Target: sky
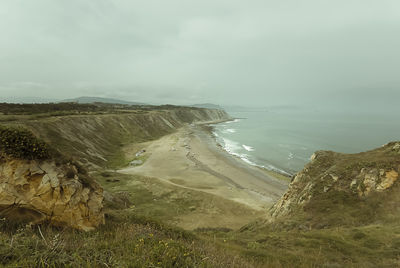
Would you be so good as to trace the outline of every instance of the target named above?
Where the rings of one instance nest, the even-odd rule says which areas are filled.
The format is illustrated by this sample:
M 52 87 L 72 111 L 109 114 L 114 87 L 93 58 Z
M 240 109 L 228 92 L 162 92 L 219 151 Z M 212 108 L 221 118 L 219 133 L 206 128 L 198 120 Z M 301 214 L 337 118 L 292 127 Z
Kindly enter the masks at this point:
M 225 105 L 314 105 L 338 107 L 364 106 L 395 107 L 400 98 L 400 1 L 396 0 L 229 0 L 148 0 L 144 1 L 130 0 L 34 0 L 1 0 L 0 5 L 0 101 L 50 101 L 85 96 L 96 96 L 159 104 L 163 103 L 184 104 L 208 102 Z

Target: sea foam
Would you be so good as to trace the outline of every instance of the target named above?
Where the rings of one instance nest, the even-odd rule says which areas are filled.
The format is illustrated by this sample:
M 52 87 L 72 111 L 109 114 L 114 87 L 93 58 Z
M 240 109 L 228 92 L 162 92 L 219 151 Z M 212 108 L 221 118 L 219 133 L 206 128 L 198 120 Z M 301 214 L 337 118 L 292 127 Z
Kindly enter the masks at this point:
M 243 144 L 242 146 L 245 150 L 250 152 L 255 150 L 253 147 L 246 145 Z
M 223 149 L 230 154 L 239 158 L 246 163 L 253 166 L 260 167 L 266 169 L 275 171 L 282 174 L 290 175 L 290 174 L 286 172 L 271 165 L 263 166 L 265 165 L 260 165 L 254 162 L 249 159 L 251 157 L 247 154 L 242 153 L 238 153 L 244 148 L 242 144 L 242 146 L 237 142 L 226 138 L 222 138 L 223 144 Z M 250 148 L 247 149 L 253 149 L 252 147 L 244 145 L 245 146 Z
M 237 154 L 237 151 L 241 148 L 239 144 L 239 143 L 236 142 L 226 138 L 222 138 L 224 144 L 223 148 L 228 152 L 232 154 Z
M 240 122 L 240 119 L 234 119 L 234 120 L 226 122 L 224 123 L 228 124 Z
M 224 128 L 219 130 L 221 132 L 214 131 L 213 134 L 217 141 L 226 152 L 233 156 L 237 157 L 247 164 L 269 170 L 274 171 L 286 175 L 291 176 L 291 174 L 285 171 L 270 164 L 263 165 L 255 162 L 251 160 L 252 156 L 243 152 L 244 150 L 250 153 L 251 152 L 255 151 L 254 147 L 244 144 L 235 141 L 224 137 L 224 134 L 229 134 L 237 132 L 235 129 L 231 128 L 226 129 L 227 125 L 218 125 Z M 237 119 L 235 121 L 227 122 L 225 123 L 233 123 L 241 120 Z

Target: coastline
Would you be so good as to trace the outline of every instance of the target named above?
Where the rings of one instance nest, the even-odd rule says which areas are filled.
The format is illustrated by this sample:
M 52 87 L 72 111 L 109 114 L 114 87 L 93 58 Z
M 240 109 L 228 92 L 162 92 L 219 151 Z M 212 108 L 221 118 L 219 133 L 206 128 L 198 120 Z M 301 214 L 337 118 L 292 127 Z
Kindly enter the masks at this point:
M 128 157 L 140 149 L 146 148 L 146 155 L 147 159 L 141 166 L 128 167 L 119 171 L 126 174 L 134 174 L 157 178 L 165 182 L 182 188 L 209 193 L 247 206 L 258 211 L 263 211 L 270 207 L 276 200 L 280 198 L 287 189 L 289 181 L 272 172 L 247 164 L 240 159 L 231 155 L 220 147 L 210 132 L 211 125 L 222 122 L 205 122 L 188 125 L 171 134 L 154 141 L 135 145 L 126 151 Z M 230 121 L 235 119 L 223 120 Z
M 202 124 L 204 130 L 208 132 L 209 132 L 210 136 L 212 136 L 215 141 L 216 145 L 232 157 L 233 157 L 244 162 L 248 165 L 256 167 L 266 172 L 270 175 L 290 182 L 291 179 L 294 174 L 289 172 L 282 169 L 277 168 L 271 165 L 271 168 L 268 168 L 265 166 L 257 164 L 251 161 L 246 158 L 241 157 L 239 154 L 230 152 L 218 141 L 218 137 L 216 134 L 215 129 L 215 125 L 226 122 L 233 121 L 241 119 L 245 119 L 243 118 L 231 118 L 233 119 L 223 121 L 221 122 L 216 122 L 204 124 Z
M 217 132 L 217 125 L 224 122 L 218 122 L 214 123 L 211 123 L 207 125 L 208 126 L 203 128 L 211 134 L 219 147 L 233 157 L 239 159 L 249 165 L 254 166 L 266 171 L 266 172 L 275 177 L 278 177 L 290 181 L 293 176 L 295 172 L 288 171 L 277 167 L 272 164 L 268 163 L 264 164 L 257 163 L 249 159 L 247 154 L 241 154 L 233 151 L 225 144 L 227 140 L 226 140 L 224 136 L 220 136 Z M 244 144 L 240 145 L 247 151 L 250 152 L 254 150 L 252 147 Z M 245 118 L 234 118 L 228 121 L 235 122 L 237 121 Z M 228 130 L 234 131 L 234 129 L 228 129 Z

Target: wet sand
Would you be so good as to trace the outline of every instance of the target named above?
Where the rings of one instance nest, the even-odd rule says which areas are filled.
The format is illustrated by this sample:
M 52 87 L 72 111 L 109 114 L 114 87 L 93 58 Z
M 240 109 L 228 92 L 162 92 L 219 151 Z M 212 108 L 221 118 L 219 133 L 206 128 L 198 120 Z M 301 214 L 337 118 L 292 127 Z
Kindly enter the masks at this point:
M 246 205 L 256 210 L 264 210 L 270 207 L 277 199 L 281 197 L 288 187 L 288 180 L 281 179 L 278 175 L 250 165 L 231 155 L 219 147 L 209 131 L 202 124 L 192 125 L 186 126 L 171 134 L 154 141 L 136 145 L 129 149 L 131 154 L 141 149 L 146 149 L 144 156 L 146 160 L 142 165 L 128 167 L 118 171 L 127 174 L 136 174 L 144 176 L 154 177 L 171 184 L 188 189 L 205 192 Z

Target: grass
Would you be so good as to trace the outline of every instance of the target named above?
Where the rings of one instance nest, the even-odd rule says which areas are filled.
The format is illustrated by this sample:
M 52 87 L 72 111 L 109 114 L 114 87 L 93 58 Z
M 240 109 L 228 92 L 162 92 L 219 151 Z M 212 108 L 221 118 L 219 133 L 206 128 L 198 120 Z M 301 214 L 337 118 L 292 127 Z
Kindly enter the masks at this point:
M 271 226 L 266 225 L 264 229 L 226 232 L 217 231 L 197 232 L 200 236 L 211 241 L 217 240 L 227 248 L 245 258 L 253 260 L 271 267 L 396 267 L 400 265 L 400 226 L 396 225 L 372 225 L 356 228 L 337 228 L 314 230 L 294 230 L 286 231 L 273 229 Z
M 11 226 L 4 221 L 0 221 L 0 264 L 9 267 L 58 267 L 62 266 L 75 267 L 396 267 L 400 265 L 400 228 L 398 224 L 390 225 L 378 224 L 354 228 L 336 228 L 313 230 L 276 230 L 272 224 L 256 230 L 247 229 L 236 231 L 225 228 L 204 228 L 191 232 L 167 225 L 161 221 L 141 216 L 135 209 L 126 209 L 110 209 L 106 215 L 106 224 L 95 231 L 87 233 L 69 229 L 59 229 L 44 225 L 31 227 Z
M 22 105 L 0 104 L 0 121 L 9 126 L 21 126 L 29 130 L 64 155 L 78 159 L 83 164 L 92 168 L 101 168 L 115 169 L 125 166 L 130 162 L 123 150 L 127 145 L 140 143 L 157 139 L 173 132 L 180 127 L 195 120 L 209 120 L 209 114 L 203 109 L 172 106 L 142 107 L 104 104 L 84 105 L 66 103 L 64 104 L 34 105 Z M 199 118 L 200 114 L 205 118 Z
M 92 174 L 109 194 L 105 201 L 106 223 L 95 231 L 87 233 L 69 229 L 59 229 L 44 225 L 36 226 L 14 226 L 0 219 L 0 265 L 12 267 L 213 267 L 400 267 L 400 229 L 397 205 L 400 201 L 399 188 L 394 186 L 394 190 L 383 194 L 372 194 L 366 199 L 357 197 L 350 192 L 331 190 L 323 194 L 323 187 L 316 188 L 311 202 L 295 213 L 273 223 L 263 220 L 247 225 L 239 230 L 233 230 L 224 226 L 216 228 L 200 228 L 195 231 L 187 231 L 171 226 L 178 223 L 182 216 L 188 215 L 202 209 L 207 212 L 207 206 L 214 201 L 209 194 L 192 191 L 161 183 L 157 179 L 100 170 Z M 90 115 L 77 115 L 61 117 L 73 112 L 64 111 L 45 113 L 2 115 L 0 121 L 24 125 L 63 153 L 74 156 L 84 163 L 93 163 L 105 168 L 113 169 L 127 165 L 132 159 L 124 153 L 123 147 L 128 144 L 153 140 L 172 131 L 155 115 L 160 114 L 179 128 L 179 123 L 162 110 L 158 112 L 140 112 L 120 111 L 116 114 L 94 114 L 98 111 L 87 111 Z M 370 154 L 341 155 L 340 161 L 334 161 L 329 156 L 337 154 L 329 152 L 316 159 L 319 168 L 310 168 L 310 177 L 320 178 L 322 173 L 333 173 L 340 178 L 338 183 L 348 187 L 352 177 L 364 167 L 389 169 L 400 164 L 397 152 L 378 151 Z M 245 212 L 240 210 L 227 201 L 220 201 L 212 209 L 218 212 L 234 209 L 235 217 L 243 216 Z M 174 114 L 184 122 L 189 122 L 193 119 L 183 109 Z M 146 161 L 146 155 L 137 158 Z M 28 121 L 18 122 L 22 117 Z M 289 180 L 283 176 L 279 179 Z
M 176 217 L 190 212 L 190 207 L 194 206 L 198 207 L 199 201 L 194 198 L 190 198 L 188 195 L 186 199 L 175 189 L 169 189 L 157 182 L 157 179 L 149 178 L 136 175 L 128 175 L 112 172 L 103 172 L 100 174 L 94 175 L 96 179 L 102 186 L 105 190 L 111 192 L 117 199 L 119 198 L 128 204 L 133 204 L 130 208 L 137 215 L 170 223 L 175 223 Z M 115 205 L 115 199 L 110 203 L 106 203 L 107 206 L 111 206 Z
M 322 229 L 316 229 L 300 219 L 291 218 L 285 223 L 269 223 L 262 219 L 256 224 L 251 224 L 239 230 L 233 230 L 229 228 L 200 228 L 190 233 L 194 234 L 205 243 L 221 249 L 225 252 L 236 256 L 252 265 L 263 267 L 394 267 L 400 265 L 400 226 L 395 221 L 355 227 L 350 225 L 344 226 L 326 227 Z M 130 193 L 129 198 L 130 202 L 126 210 L 121 210 L 121 213 L 131 213 L 137 216 L 154 219 L 163 222 L 175 223 L 174 218 L 186 213 L 190 213 L 190 206 L 199 206 L 200 201 L 192 196 L 185 199 L 171 199 L 171 194 L 157 193 L 156 179 L 107 172 L 96 175 L 104 178 L 97 178 L 106 190 L 118 193 L 125 191 Z M 150 188 L 145 188 L 141 182 L 147 181 Z M 340 214 L 332 214 L 339 219 Z M 328 204 L 322 203 L 321 207 Z
M 174 217 L 190 212 L 190 206 L 198 206 L 201 201 L 194 196 L 177 196 L 175 191 L 164 191 L 163 186 L 155 179 L 104 171 L 93 174 L 106 191 L 112 192 L 117 199 L 106 202 L 106 224 L 93 232 L 85 233 L 68 229 L 58 229 L 43 225 L 32 227 L 13 227 L 0 220 L 0 265 L 12 267 L 58 267 L 62 266 L 77 267 L 396 267 L 400 265 L 400 227 L 397 222 L 376 224 L 356 227 L 336 227 L 321 229 L 314 229 L 304 225 L 300 228 L 283 228 L 278 224 L 267 223 L 265 220 L 256 225 L 249 225 L 239 230 L 232 230 L 228 228 L 201 228 L 194 231 L 185 231 L 167 224 L 174 224 Z M 293 227 L 304 222 L 294 222 Z
M 68 229 L 58 229 L 47 226 L 21 227 L 12 229 L 1 226 L 0 241 L 0 265 L 8 267 L 252 267 L 251 263 L 230 254 L 216 245 L 200 239 L 194 235 L 180 229 L 167 226 L 160 223 L 128 214 L 124 211 L 107 214 L 107 223 L 95 231 L 86 233 Z
M 106 207 L 110 209 L 121 208 L 128 208 L 138 215 L 159 220 L 169 224 L 174 224 L 189 229 L 197 228 L 197 226 L 206 227 L 215 226 L 227 227 L 231 228 L 236 227 L 238 228 L 248 221 L 255 220 L 260 213 L 238 203 L 206 193 L 183 188 L 161 181 L 156 178 L 147 177 L 135 175 L 122 174 L 108 171 L 91 174 L 113 198 L 105 203 Z M 220 221 L 224 219 L 230 219 L 223 222 L 228 222 L 228 227 Z

